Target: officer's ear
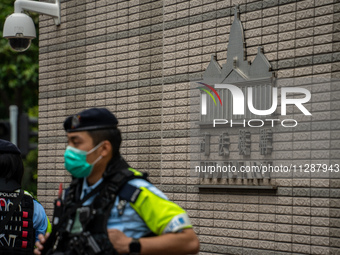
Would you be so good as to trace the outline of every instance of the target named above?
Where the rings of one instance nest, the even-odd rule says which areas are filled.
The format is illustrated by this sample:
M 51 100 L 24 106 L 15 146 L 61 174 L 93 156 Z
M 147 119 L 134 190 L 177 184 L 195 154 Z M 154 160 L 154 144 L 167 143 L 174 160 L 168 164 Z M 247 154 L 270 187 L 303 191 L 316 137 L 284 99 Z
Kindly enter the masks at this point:
M 100 154 L 102 155 L 100 156 L 107 157 L 109 154 L 111 157 L 112 153 L 112 147 L 111 143 L 107 140 L 104 140 L 102 143 L 101 149 L 102 147 Z

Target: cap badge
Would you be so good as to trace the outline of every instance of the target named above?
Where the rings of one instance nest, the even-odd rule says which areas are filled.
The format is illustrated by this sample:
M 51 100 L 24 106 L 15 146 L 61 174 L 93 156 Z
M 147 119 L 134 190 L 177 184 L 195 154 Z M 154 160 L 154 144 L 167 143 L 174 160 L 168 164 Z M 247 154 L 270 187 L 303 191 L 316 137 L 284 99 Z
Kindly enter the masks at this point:
M 80 123 L 81 116 L 79 115 L 74 115 L 72 119 L 72 124 L 71 128 L 73 129 L 78 127 Z

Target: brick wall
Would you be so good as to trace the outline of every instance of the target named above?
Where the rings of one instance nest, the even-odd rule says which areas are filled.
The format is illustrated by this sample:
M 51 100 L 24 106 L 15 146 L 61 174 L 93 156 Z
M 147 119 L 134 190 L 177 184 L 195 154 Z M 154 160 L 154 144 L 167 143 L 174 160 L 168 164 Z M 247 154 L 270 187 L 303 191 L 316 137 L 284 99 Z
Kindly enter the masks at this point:
M 339 2 L 331 0 L 307 0 L 303 1 L 279 0 L 256 1 L 246 0 L 138 1 L 108 1 L 72 0 L 61 2 L 62 14 L 60 27 L 54 26 L 53 20 L 45 16 L 40 17 L 40 48 L 38 196 L 48 214 L 52 215 L 53 202 L 60 182 L 66 184 L 71 180 L 63 166 L 63 155 L 66 144 L 62 123 L 67 116 L 89 107 L 106 107 L 118 116 L 123 136 L 122 153 L 132 167 L 149 173 L 152 181 L 172 199 L 188 211 L 195 229 L 201 240 L 201 254 L 340 254 L 340 180 L 281 180 L 276 193 L 264 191 L 242 191 L 224 192 L 212 189 L 200 192 L 196 186 L 200 179 L 190 177 L 190 81 L 201 77 L 211 58 L 211 54 L 216 54 L 219 62 L 225 62 L 230 29 L 233 19 L 233 9 L 236 4 L 240 4 L 240 18 L 244 27 L 248 60 L 254 60 L 259 45 L 264 46 L 264 53 L 279 78 L 287 78 L 313 76 L 332 78 L 339 78 L 340 71 L 339 36 Z M 339 132 L 333 131 L 331 137 L 322 138 L 335 141 L 330 158 L 339 159 L 338 145 Z M 339 121 L 338 106 L 332 104 L 333 116 Z M 280 136 L 285 142 L 297 138 L 293 136 Z M 332 101 L 338 101 L 338 92 L 332 95 Z

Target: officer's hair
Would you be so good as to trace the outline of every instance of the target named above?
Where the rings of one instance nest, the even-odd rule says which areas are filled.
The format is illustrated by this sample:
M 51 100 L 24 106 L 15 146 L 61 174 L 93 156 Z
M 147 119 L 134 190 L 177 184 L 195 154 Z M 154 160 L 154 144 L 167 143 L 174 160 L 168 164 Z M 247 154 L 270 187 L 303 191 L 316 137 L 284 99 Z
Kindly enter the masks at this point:
M 0 153 L 0 170 L 1 168 L 0 174 L 0 178 L 6 178 L 6 182 L 10 180 L 14 180 L 15 181 L 19 184 L 21 184 L 22 178 L 23 177 L 24 169 L 23 163 L 20 155 L 16 154 Z
M 119 155 L 119 151 L 122 139 L 121 137 L 121 133 L 119 129 L 104 129 L 100 130 L 94 130 L 88 131 L 89 134 L 93 140 L 93 142 L 94 146 L 98 145 L 101 142 L 105 140 L 107 140 L 111 143 L 112 147 L 112 152 L 114 156 L 118 156 Z

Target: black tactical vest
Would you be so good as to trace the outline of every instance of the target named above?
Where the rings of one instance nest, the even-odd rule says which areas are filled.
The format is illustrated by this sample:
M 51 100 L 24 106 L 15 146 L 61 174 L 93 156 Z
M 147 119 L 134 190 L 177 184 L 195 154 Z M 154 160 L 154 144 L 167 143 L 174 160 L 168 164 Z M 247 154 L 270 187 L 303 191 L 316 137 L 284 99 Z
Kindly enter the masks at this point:
M 112 255 L 117 254 L 108 237 L 107 228 L 107 222 L 109 217 L 117 195 L 124 185 L 130 180 L 137 178 L 142 178 L 146 179 L 146 175 L 139 177 L 134 176 L 133 172 L 128 170 L 128 165 L 123 158 L 120 158 L 110 163 L 103 176 L 103 183 L 93 203 L 89 206 L 80 206 L 75 212 L 74 207 L 80 200 L 80 196 L 82 188 L 83 179 L 74 179 L 71 184 L 65 199 L 65 206 L 63 215 L 67 215 L 67 220 L 59 226 L 58 233 L 52 246 L 57 247 L 54 251 L 48 252 L 46 254 L 85 255 Z
M 30 195 L 24 194 L 18 207 L 10 218 L 8 222 L 4 227 L 0 234 L 0 255 L 29 255 L 33 254 L 33 250 L 35 241 L 35 232 L 33 226 L 33 218 L 34 206 L 33 199 Z M 8 214 L 13 202 L 20 193 L 14 192 L 0 192 L 0 221 L 4 220 Z

